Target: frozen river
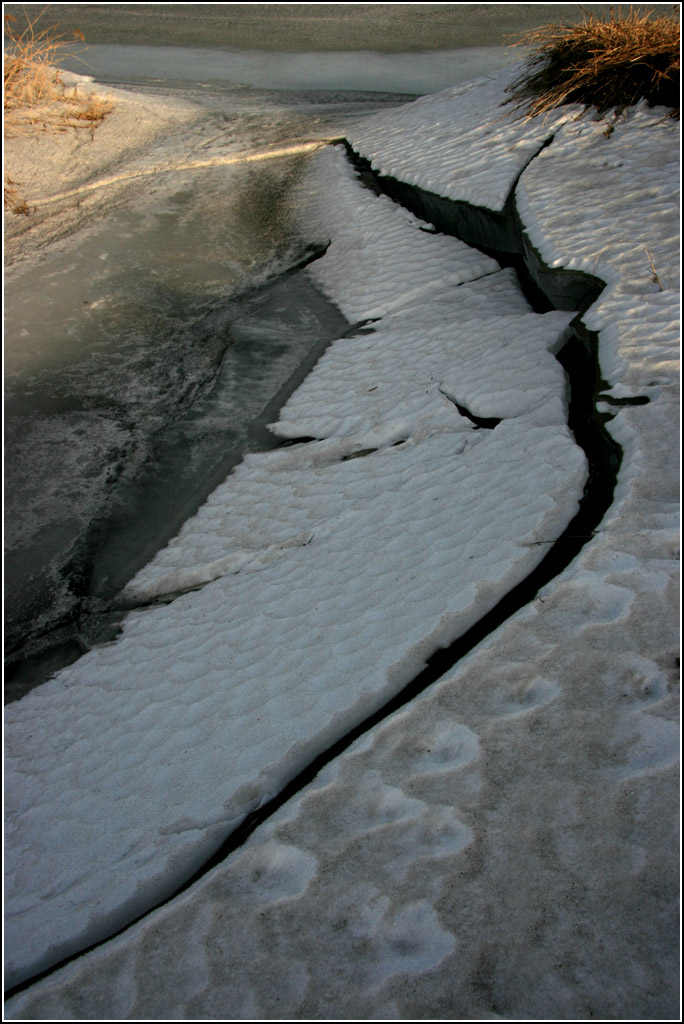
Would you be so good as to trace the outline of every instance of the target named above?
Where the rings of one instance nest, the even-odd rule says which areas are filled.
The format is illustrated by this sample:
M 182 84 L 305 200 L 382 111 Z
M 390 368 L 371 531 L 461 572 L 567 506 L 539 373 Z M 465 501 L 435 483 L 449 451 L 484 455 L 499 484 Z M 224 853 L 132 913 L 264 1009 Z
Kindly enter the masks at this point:
M 201 112 L 201 123 L 186 144 L 194 161 L 219 165 L 153 176 L 84 231 L 7 270 L 5 291 L 6 507 L 6 647 L 10 698 L 117 629 L 108 611 L 112 597 L 175 531 L 248 450 L 267 444 L 265 409 L 273 416 L 321 347 L 344 330 L 345 321 L 300 272 L 291 274 L 325 239 L 302 238 L 295 224 L 307 197 L 295 188 L 308 156 L 296 154 L 245 166 L 227 164 L 230 155 L 342 136 L 358 118 L 491 71 L 511 59 L 504 35 L 545 20 L 553 4 L 464 12 L 462 5 L 352 5 L 309 5 L 306 15 L 288 5 L 108 5 L 54 5 L 48 13 L 67 37 L 75 27 L 85 32 L 87 47 L 72 46 L 63 66 L 138 94 L 187 101 Z
M 89 229 L 58 243 L 38 258 L 10 267 L 6 278 L 5 396 L 6 400 L 6 644 L 10 698 L 116 630 L 117 617 L 109 614 L 110 599 L 177 529 L 248 450 L 268 444 L 264 412 L 274 413 L 322 346 L 349 326 L 297 268 L 323 239 L 302 239 L 294 224 L 305 195 L 293 193 L 306 157 L 297 154 L 257 164 L 181 171 L 155 179 Z M 64 65 L 106 84 L 196 103 L 205 114 L 193 139 L 194 157 L 225 159 L 226 151 L 247 151 L 341 136 L 357 118 L 495 68 L 509 58 L 506 50 L 487 46 L 419 52 L 344 51 L 291 53 L 212 48 L 209 30 L 205 47 L 97 44 Z
M 603 124 L 560 110 L 555 121 L 526 121 L 501 104 L 515 69 L 494 70 L 476 81 L 404 106 L 411 82 L 385 78 L 393 23 L 381 4 L 377 90 L 313 78 L 313 59 L 302 82 L 247 81 L 255 39 L 227 7 L 224 22 L 205 5 L 162 5 L 156 40 L 140 30 L 152 16 L 145 5 L 91 37 L 94 76 L 120 86 L 111 119 L 65 152 L 78 169 L 42 179 L 24 254 L 11 237 L 7 366 L 14 677 L 11 700 L 87 646 L 93 649 L 6 709 L 6 995 L 11 1019 L 232 1019 L 619 1018 L 627 1005 L 645 1020 L 670 1012 L 676 974 L 677 534 L 676 464 L 678 243 L 673 229 L 680 151 L 674 126 L 641 103 L 607 132 Z M 264 40 L 259 68 L 291 67 L 293 25 L 305 32 L 309 55 L 324 53 L 339 5 L 313 5 L 313 18 L 288 22 L 289 5 L 255 5 Z M 359 74 L 351 33 L 333 53 Z M 652 263 L 623 240 L 651 234 Z M 404 45 L 420 58 L 424 19 Z M 435 15 L 460 5 L 400 5 Z M 579 182 L 588 213 L 576 218 Z

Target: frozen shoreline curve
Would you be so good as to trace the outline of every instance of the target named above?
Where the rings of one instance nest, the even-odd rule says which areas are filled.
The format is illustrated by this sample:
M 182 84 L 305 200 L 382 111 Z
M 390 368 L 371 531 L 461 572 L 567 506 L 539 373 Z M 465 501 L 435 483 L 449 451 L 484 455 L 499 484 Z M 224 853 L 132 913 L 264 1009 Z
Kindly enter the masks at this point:
M 346 1017 L 611 1016 L 672 1013 L 677 999 L 676 911 L 678 471 L 675 433 L 678 375 L 677 127 L 646 106 L 631 109 L 610 131 L 569 109 L 543 128 L 500 113 L 507 72 L 432 96 L 361 124 L 349 142 L 378 172 L 460 201 L 499 210 L 522 169 L 515 196 L 523 226 L 544 263 L 598 276 L 607 286 L 582 319 L 599 336 L 603 408 L 624 455 L 612 508 L 580 555 L 526 606 L 409 706 L 359 740 L 200 883 L 114 940 L 13 998 L 7 1007 L 12 1017 L 93 1015 L 101 1004 L 115 1016 Z M 512 274 L 458 240 L 428 233 L 412 215 L 362 187 L 342 155 L 330 149 L 314 157 L 302 205 L 305 232 L 332 245 L 309 272 L 352 322 L 375 321 L 332 346 L 284 409 L 274 429 L 281 437 L 317 439 L 246 461 L 129 587 L 141 597 L 177 592 L 180 577 L 202 589 L 131 616 L 120 641 L 89 654 L 8 711 L 7 944 L 17 982 L 117 928 L 193 867 L 192 862 L 304 764 L 414 674 L 433 650 L 451 642 L 531 568 L 572 516 L 586 480 L 584 459 L 566 427 L 566 380 L 556 360 L 572 314 L 533 314 Z M 154 992 L 138 980 L 146 970 L 166 979 Z M 484 430 L 460 410 L 498 424 Z M 577 221 L 577 192 L 590 215 Z

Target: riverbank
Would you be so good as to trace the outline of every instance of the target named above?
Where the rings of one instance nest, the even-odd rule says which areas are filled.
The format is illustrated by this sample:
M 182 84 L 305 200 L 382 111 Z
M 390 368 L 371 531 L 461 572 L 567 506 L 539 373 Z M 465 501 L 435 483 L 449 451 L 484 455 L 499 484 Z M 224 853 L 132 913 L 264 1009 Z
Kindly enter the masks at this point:
M 62 73 L 64 88 L 107 97 L 111 111 L 93 131 L 70 127 L 9 137 L 6 144 L 8 173 L 15 195 L 6 214 L 5 341 L 6 518 L 6 668 L 13 674 L 5 696 L 11 698 L 88 648 L 109 614 L 105 604 L 116 581 L 134 572 L 176 531 L 181 508 L 186 516 L 197 508 L 213 484 L 199 485 L 194 499 L 188 483 L 174 491 L 175 506 L 146 515 L 144 501 L 155 502 L 142 479 L 154 478 L 170 422 L 189 428 L 183 417 L 215 384 L 228 348 L 228 363 L 250 378 L 250 389 L 226 385 L 223 422 L 193 418 L 193 429 L 204 437 L 203 452 L 215 474 L 220 450 L 234 449 L 249 423 L 294 369 L 297 346 L 304 351 L 324 308 L 309 289 L 312 309 L 301 291 L 269 314 L 256 290 L 310 255 L 295 235 L 287 199 L 301 162 L 331 134 L 330 126 L 387 103 L 387 97 L 328 95 L 322 109 L 305 95 L 263 93 L 257 90 L 187 89 L 173 93 L 111 89 Z M 257 383 L 239 352 L 249 318 L 261 315 L 276 325 L 281 309 L 283 338 L 259 347 Z M 182 436 L 171 477 L 187 476 L 189 438 Z M 103 541 L 128 529 L 128 536 L 102 565 Z M 291 329 L 298 316 L 303 321 L 298 335 Z
M 602 411 L 623 455 L 612 506 L 573 562 L 411 704 L 372 727 L 196 885 L 116 938 L 10 1000 L 14 1019 L 81 1016 L 218 1018 L 423 1019 L 677 1015 L 677 726 L 678 356 L 677 129 L 656 110 L 636 107 L 609 127 L 562 111 L 554 123 L 523 123 L 501 107 L 506 74 L 448 91 L 357 126 L 348 141 L 379 173 L 457 201 L 502 210 L 512 189 L 528 239 L 546 265 L 581 270 L 607 282 L 582 322 L 598 334 Z M 139 601 L 169 599 L 131 615 L 120 641 L 92 653 L 11 709 L 7 722 L 10 810 L 7 945 L 17 983 L 110 933 L 177 889 L 241 821 L 420 672 L 426 660 L 469 628 L 537 565 L 576 512 L 587 480 L 587 462 L 569 426 L 566 381 L 558 360 L 573 312 L 534 313 L 511 272 L 457 240 L 435 234 L 389 199 L 363 189 L 341 151 L 317 155 L 301 199 L 303 224 L 312 239 L 328 233 L 331 248 L 309 271 L 357 328 L 357 336 L 335 342 L 282 412 L 275 431 L 295 444 L 277 453 L 249 457 L 128 589 Z M 593 212 L 578 223 L 578 202 Z
M 150 96 L 141 97 L 127 91 L 99 85 L 88 76 L 61 71 L 60 76 L 66 96 L 95 97 L 112 107 L 96 127 L 41 128 L 40 124 L 11 131 L 5 141 L 5 188 L 10 181 L 11 193 L 5 211 L 5 265 L 7 270 L 18 261 L 36 258 L 46 247 L 71 236 L 123 200 L 123 193 L 133 185 L 148 184 L 136 180 L 136 173 L 150 170 L 150 165 L 163 166 L 171 151 L 175 154 L 187 147 L 179 143 L 179 137 L 201 123 L 201 112 L 193 105 L 180 100 Z M 101 180 L 111 180 L 111 185 L 101 189 L 91 187 Z

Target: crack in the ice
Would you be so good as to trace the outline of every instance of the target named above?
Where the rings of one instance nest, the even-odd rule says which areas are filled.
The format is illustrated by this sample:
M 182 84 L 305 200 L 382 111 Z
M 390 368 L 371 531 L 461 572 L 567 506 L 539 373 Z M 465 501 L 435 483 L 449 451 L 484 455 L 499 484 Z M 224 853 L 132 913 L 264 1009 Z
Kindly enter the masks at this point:
M 101 946 L 173 900 L 192 886 L 247 841 L 255 830 L 314 779 L 321 770 L 363 735 L 404 706 L 453 668 L 462 658 L 519 610 L 535 598 L 539 590 L 566 568 L 593 535 L 611 503 L 623 451 L 604 429 L 604 418 L 596 410 L 596 394 L 605 383 L 600 378 L 597 351 L 597 335 L 588 332 L 578 315 L 571 324 L 575 333 L 556 356 L 568 375 L 571 395 L 568 420 L 571 429 L 589 464 L 588 480 L 576 514 L 561 535 L 554 541 L 535 542 L 551 545 L 536 567 L 470 628 L 447 647 L 438 649 L 426 660 L 424 669 L 379 709 L 364 719 L 328 748 L 320 753 L 277 794 L 257 809 L 247 814 L 242 823 L 225 838 L 210 857 L 179 888 L 116 931 L 17 985 L 5 994 L 7 998 L 20 992 L 79 957 Z M 517 234 L 517 255 L 543 269 L 542 282 L 551 274 L 555 283 L 572 280 L 572 272 L 547 268 L 527 238 L 515 206 L 515 189 L 521 175 L 537 155 L 553 141 L 553 135 L 527 163 L 516 178 L 504 208 L 510 224 L 483 208 L 471 207 L 485 219 L 499 218 L 499 226 L 507 235 Z M 582 274 L 586 279 L 583 302 L 593 301 L 606 283 Z M 419 206 L 422 201 L 422 189 L 397 183 L 416 194 Z M 340 140 L 354 157 L 358 159 L 347 140 Z M 457 209 L 460 204 L 444 200 L 441 209 L 449 202 Z M 383 179 L 375 175 L 378 188 Z
M 596 397 L 596 402 L 606 403 L 617 407 L 634 406 L 639 406 L 649 404 L 651 400 L 649 396 L 642 395 L 638 396 L 620 398 L 598 393 Z
M 502 418 L 490 417 L 481 417 L 475 414 L 464 405 L 460 403 L 439 386 L 437 391 L 456 407 L 460 415 L 468 419 L 479 429 L 492 429 L 502 422 Z
M 246 569 L 258 569 L 278 558 L 284 551 L 311 545 L 315 535 L 311 529 L 279 542 L 260 549 L 234 551 L 229 555 L 211 562 L 184 569 L 173 570 L 146 585 L 142 584 L 138 593 L 134 587 L 128 594 L 124 589 L 120 598 L 115 599 L 114 606 L 119 612 L 167 605 L 188 594 L 198 592 L 226 577 L 237 575 Z

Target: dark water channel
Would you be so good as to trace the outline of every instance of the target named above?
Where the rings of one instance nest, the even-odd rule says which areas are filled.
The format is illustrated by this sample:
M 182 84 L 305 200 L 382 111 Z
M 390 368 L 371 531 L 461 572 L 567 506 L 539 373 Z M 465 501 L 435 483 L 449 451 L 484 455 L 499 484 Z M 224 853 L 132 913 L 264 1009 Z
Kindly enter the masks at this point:
M 249 168 L 221 167 L 177 175 L 107 216 L 103 223 L 64 242 L 35 262 L 10 268 L 5 281 L 5 619 L 6 696 L 12 700 L 112 631 L 106 612 L 96 620 L 91 613 L 136 571 L 177 529 L 255 439 L 247 430 L 313 348 L 346 330 L 346 321 L 309 283 L 305 271 L 289 272 L 312 254 L 309 244 L 297 236 L 288 197 L 302 167 L 302 158 L 296 156 Z M 313 131 L 327 135 L 340 111 L 377 109 L 378 101 L 337 99 L 322 112 L 285 106 L 277 121 L 271 112 L 242 114 L 242 137 L 268 144 L 281 131 L 305 139 Z M 208 133 L 224 124 L 219 97 L 214 93 Z
M 26 630 L 27 617 L 39 622 L 44 600 L 48 614 L 64 614 L 22 640 L 16 659 L 9 654 L 5 688 L 7 700 L 14 700 L 95 644 L 115 637 L 124 609 L 113 601 L 120 588 L 163 546 L 249 451 L 261 451 L 281 445 L 267 429 L 290 394 L 298 387 L 332 339 L 342 336 L 350 325 L 314 286 L 302 267 L 276 276 L 273 280 L 239 296 L 219 314 L 199 319 L 209 337 L 198 363 L 210 363 L 219 338 L 227 346 L 210 387 L 192 389 L 200 397 L 176 403 L 175 417 L 145 441 L 142 460 L 124 446 L 109 451 L 105 465 L 105 498 L 89 523 L 84 515 L 42 529 L 35 545 L 6 556 L 6 588 L 19 599 L 7 612 L 8 627 L 17 622 L 18 631 Z M 88 436 L 89 416 L 79 395 L 66 393 L 59 397 L 52 419 L 59 443 L 65 443 L 63 432 L 69 422 L 83 420 L 82 433 Z M 15 417 L 30 416 L 39 423 L 50 401 L 39 392 L 34 408 L 29 400 Z M 94 415 L 109 420 L 117 412 L 111 407 Z M 62 555 L 56 586 L 49 574 Z M 19 465 L 9 477 L 22 475 Z M 34 575 L 25 574 L 30 564 Z
M 330 342 L 344 334 L 350 326 L 340 312 L 319 292 L 303 269 L 293 269 L 235 302 L 236 310 L 228 331 L 229 343 L 212 389 L 160 435 L 151 456 L 133 482 L 124 487 L 122 512 L 97 528 L 103 539 L 93 543 L 93 566 L 87 590 L 93 598 L 109 603 L 124 585 L 180 527 L 249 451 L 263 451 L 283 445 L 266 428 L 277 418 L 278 410 L 305 378 Z

